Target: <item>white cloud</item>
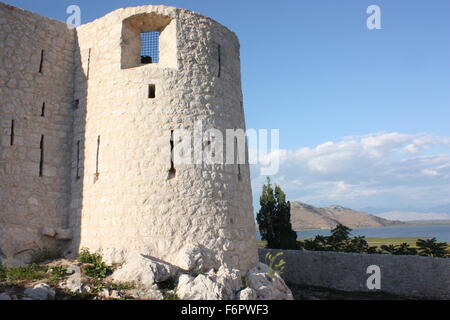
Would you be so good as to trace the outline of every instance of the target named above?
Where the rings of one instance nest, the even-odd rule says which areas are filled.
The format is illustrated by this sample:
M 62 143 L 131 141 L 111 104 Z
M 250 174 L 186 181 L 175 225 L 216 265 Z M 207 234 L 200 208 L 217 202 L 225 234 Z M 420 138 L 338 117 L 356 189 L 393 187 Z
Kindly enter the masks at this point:
M 373 206 L 420 206 L 437 205 L 450 202 L 450 138 L 433 136 L 429 134 L 407 134 L 379 132 L 360 136 L 343 137 L 340 141 L 324 143 L 313 148 L 303 148 L 296 150 L 279 150 L 275 153 L 280 157 L 280 171 L 271 179 L 281 185 L 291 200 L 299 200 L 319 205 L 338 204 L 356 207 Z M 254 197 L 258 198 L 261 186 L 265 178 L 260 176 L 253 176 Z M 267 156 L 267 161 L 276 154 L 272 153 Z M 251 170 L 256 174 L 260 170 Z

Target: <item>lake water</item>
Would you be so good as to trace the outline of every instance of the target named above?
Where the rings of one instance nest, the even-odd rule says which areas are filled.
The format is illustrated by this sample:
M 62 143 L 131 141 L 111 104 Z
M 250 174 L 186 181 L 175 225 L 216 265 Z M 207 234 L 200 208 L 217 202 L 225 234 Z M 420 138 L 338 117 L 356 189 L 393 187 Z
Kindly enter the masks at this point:
M 439 241 L 450 242 L 450 225 L 433 225 L 431 226 L 394 226 L 378 228 L 369 228 L 353 229 L 351 233 L 352 236 L 364 236 L 367 238 L 421 238 L 426 239 L 435 237 Z M 306 230 L 297 232 L 298 239 L 313 238 L 317 235 L 328 236 L 330 235 L 330 230 Z M 257 239 L 261 239 L 258 232 Z

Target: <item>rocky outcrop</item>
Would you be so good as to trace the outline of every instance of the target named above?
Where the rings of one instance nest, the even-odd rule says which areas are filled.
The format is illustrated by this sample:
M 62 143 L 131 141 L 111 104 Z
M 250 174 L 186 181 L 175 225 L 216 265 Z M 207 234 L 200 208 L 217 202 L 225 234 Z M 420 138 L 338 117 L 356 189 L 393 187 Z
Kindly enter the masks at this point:
M 237 294 L 237 300 L 257 300 L 257 294 L 255 290 L 251 288 L 247 288 L 242 290 Z
M 198 272 L 215 259 L 210 259 L 201 248 L 189 247 L 182 253 L 180 262 L 185 261 L 184 269 L 153 257 L 136 253 L 125 256 L 123 252 L 111 251 L 108 260 L 113 261 L 123 261 L 123 263 L 110 266 L 106 272 L 92 274 L 87 272 L 93 268 L 106 266 L 100 253 L 91 254 L 87 251 L 78 260 L 66 259 L 60 259 L 39 266 L 44 275 L 39 282 L 31 281 L 24 286 L 27 289 L 12 287 L 0 292 L 0 300 L 54 300 L 58 292 L 58 299 L 62 297 L 76 297 L 80 294 L 96 299 L 111 299 L 130 298 L 142 300 L 182 299 L 187 300 L 287 300 L 292 299 L 292 294 L 280 276 L 275 273 L 266 264 L 258 263 L 243 275 L 240 270 L 231 268 L 224 263 L 217 269 L 211 268 L 206 272 Z M 59 279 L 58 284 L 54 283 L 54 275 Z M 46 280 L 51 280 L 52 286 L 46 284 Z
M 249 287 L 255 291 L 256 295 L 256 300 L 293 300 L 293 296 L 291 290 L 287 286 L 282 278 L 278 274 L 274 273 L 271 274 L 268 266 L 262 263 L 259 263 L 247 272 L 247 278 Z
M 216 272 L 212 270 L 206 274 L 201 274 L 194 278 L 188 275 L 183 275 L 179 278 L 179 282 L 176 291 L 179 297 L 184 300 L 293 300 L 293 296 L 291 291 L 286 285 L 281 277 L 276 274 L 270 274 L 268 266 L 261 263 L 259 263 L 251 269 L 250 269 L 244 278 L 248 285 L 247 289 L 243 286 L 241 274 L 238 270 L 232 270 L 222 267 Z
M 28 297 L 33 300 L 53 300 L 55 297 L 55 291 L 53 288 L 46 284 L 39 284 L 31 288 L 29 288 L 24 291 L 24 295 Z
M 259 263 L 252 268 L 244 275 L 237 269 L 233 269 L 223 265 L 217 269 L 211 269 L 205 273 L 184 270 L 158 259 L 140 254 L 133 254 L 125 258 L 124 264 L 114 266 L 115 271 L 104 279 L 93 278 L 84 273 L 87 267 L 93 265 L 73 260 L 62 259 L 45 266 L 50 270 L 59 267 L 58 271 L 65 270 L 64 274 L 60 274 L 60 281 L 54 288 L 42 281 L 38 284 L 32 282 L 24 289 L 11 288 L 0 293 L 0 300 L 55 300 L 57 289 L 59 299 L 65 295 L 73 297 L 79 294 L 85 294 L 95 299 L 111 299 L 130 298 L 142 300 L 157 300 L 178 298 L 186 300 L 292 300 L 292 293 L 281 278 L 272 272 L 267 265 Z M 196 263 L 192 268 L 198 271 Z M 99 281 L 103 282 L 99 287 Z
M 177 273 L 177 268 L 169 264 L 157 259 L 139 254 L 132 254 L 120 268 L 112 274 L 112 279 L 117 282 L 134 282 L 139 285 L 146 288 L 151 288 L 154 284 L 163 282 L 168 280 Z
M 204 269 L 206 260 L 201 249 L 193 247 L 181 254 L 179 262 L 184 268 L 177 267 L 155 258 L 138 254 L 133 254 L 126 258 L 124 263 L 114 272 L 111 278 L 116 283 L 134 283 L 137 287 L 128 294 L 138 299 L 149 299 L 154 300 L 163 299 L 163 295 L 160 289 L 164 283 L 172 283 L 175 294 L 181 299 L 186 300 L 286 300 L 293 299 L 291 292 L 279 275 L 270 273 L 267 265 L 259 263 L 247 272 L 244 277 L 239 270 L 229 268 L 223 265 L 218 270 L 212 269 L 199 275 L 198 271 Z M 243 280 L 247 283 L 249 287 L 244 287 Z
M 179 298 L 185 300 L 233 300 L 236 298 L 236 294 L 242 287 L 242 282 L 240 272 L 239 270 L 231 270 L 221 267 L 217 273 L 212 270 L 206 274 L 199 275 L 195 278 L 185 274 L 180 276 L 176 292 Z

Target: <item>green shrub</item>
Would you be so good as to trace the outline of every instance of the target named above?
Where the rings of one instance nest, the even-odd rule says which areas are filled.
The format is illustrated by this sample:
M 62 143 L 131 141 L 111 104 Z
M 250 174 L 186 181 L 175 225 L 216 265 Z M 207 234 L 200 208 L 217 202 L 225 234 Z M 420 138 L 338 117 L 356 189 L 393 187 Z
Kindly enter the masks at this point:
M 423 256 L 441 257 L 445 257 L 449 256 L 448 247 L 448 246 L 446 242 L 437 242 L 436 238 L 431 238 L 433 239 L 422 240 L 424 239 L 419 239 L 416 244 L 418 248 L 419 254 Z
M 180 299 L 177 294 L 175 290 L 162 290 L 163 300 L 180 300 Z
M 117 283 L 108 283 L 108 287 L 112 290 L 120 291 L 131 290 L 136 288 L 136 286 L 134 283 L 130 282 L 121 282 Z
M 379 248 L 382 249 L 378 252 L 383 254 L 385 254 L 384 253 L 396 255 L 417 255 L 418 253 L 416 249 L 415 248 L 411 248 L 409 244 L 405 243 L 403 243 L 399 245 L 383 245 Z
M 90 289 L 89 292 L 95 294 L 97 294 L 101 292 L 106 286 L 106 284 L 101 281 L 97 280 L 92 280 L 94 281 L 90 281 L 89 284 Z
M 109 274 L 111 270 L 105 263 L 102 262 L 91 265 L 87 265 L 84 269 L 84 272 L 86 276 L 93 278 L 104 278 Z
M 284 254 L 280 252 L 273 256 L 270 252 L 266 254 L 266 262 L 269 267 L 269 276 L 273 277 L 276 274 L 280 276 L 281 276 L 284 270 L 285 265 L 285 261 L 281 259 L 280 259 L 278 263 L 276 265 L 276 260 Z
M 92 278 L 104 278 L 112 271 L 111 268 L 106 265 L 102 260 L 102 255 L 95 253 L 90 253 L 88 249 L 82 248 L 77 259 L 80 262 L 84 264 L 89 264 L 83 268 L 85 275 Z
M 79 262 L 89 264 L 94 264 L 100 261 L 102 261 L 102 259 L 101 255 L 93 253 L 93 254 L 88 251 L 90 250 L 86 248 L 82 248 L 77 259 Z
M 67 267 L 63 266 L 54 266 L 56 267 L 51 267 L 52 275 L 54 278 L 58 279 L 62 278 L 67 275 Z
M 303 241 L 299 241 L 299 245 L 300 249 L 312 251 L 324 251 L 343 252 L 366 253 L 372 254 L 377 252 L 376 247 L 370 247 L 365 237 L 350 237 L 351 229 L 339 223 L 331 232 L 331 236 L 317 236 L 311 240 L 308 239 Z

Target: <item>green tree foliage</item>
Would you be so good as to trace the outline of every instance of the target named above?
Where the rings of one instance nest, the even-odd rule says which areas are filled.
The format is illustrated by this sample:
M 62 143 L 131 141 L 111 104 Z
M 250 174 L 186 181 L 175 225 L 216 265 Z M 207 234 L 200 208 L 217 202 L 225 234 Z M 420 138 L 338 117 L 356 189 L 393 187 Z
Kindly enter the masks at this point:
M 300 249 L 312 251 L 326 251 L 343 252 L 364 253 L 373 254 L 377 253 L 382 254 L 405 255 L 415 255 L 419 254 L 423 256 L 442 257 L 450 257 L 447 243 L 443 242 L 437 242 L 436 238 L 424 240 L 421 239 L 416 242 L 418 249 L 411 247 L 408 243 L 403 243 L 399 245 L 382 245 L 379 250 L 375 247 L 369 246 L 365 238 L 366 237 L 350 237 L 351 229 L 343 225 L 339 224 L 331 232 L 331 236 L 317 236 L 313 239 L 307 239 L 303 241 L 299 241 L 299 245 Z
M 424 256 L 441 257 L 445 257 L 449 256 L 449 254 L 447 250 L 447 243 L 443 242 L 437 242 L 436 238 L 431 238 L 433 239 L 422 240 L 424 239 L 419 239 L 416 244 L 418 248 L 419 254 Z
M 292 226 L 290 220 L 290 202 L 286 202 L 286 195 L 278 185 L 272 186 L 269 177 L 267 180 L 267 184 L 263 185 L 263 189 L 260 199 L 261 208 L 257 215 L 257 220 L 262 239 L 267 241 L 267 248 L 276 249 L 297 249 L 298 245 L 296 240 L 297 236 L 296 232 L 292 230 Z
M 331 235 L 328 239 L 332 242 L 339 243 L 348 240 L 352 230 L 349 228 L 341 224 L 338 224 L 335 228 L 331 230 Z
M 409 244 L 405 243 L 403 243 L 399 245 L 381 245 L 379 253 L 383 253 L 397 255 L 417 255 L 418 251 L 414 248 L 411 248 Z
M 316 251 L 325 251 L 344 252 L 367 253 L 376 253 L 376 247 L 369 246 L 365 238 L 366 237 L 350 237 L 351 229 L 339 223 L 331 232 L 331 236 L 316 236 L 313 240 L 308 239 L 300 242 L 300 248 L 305 250 Z

